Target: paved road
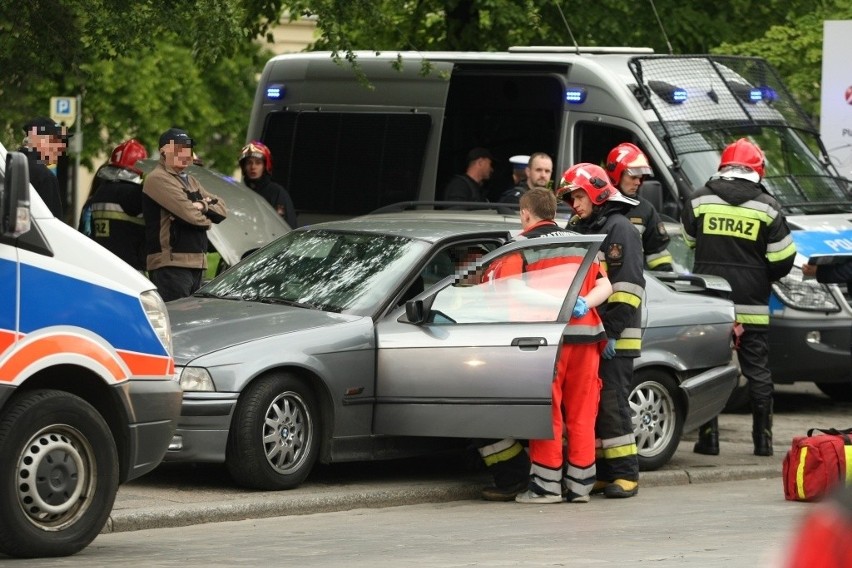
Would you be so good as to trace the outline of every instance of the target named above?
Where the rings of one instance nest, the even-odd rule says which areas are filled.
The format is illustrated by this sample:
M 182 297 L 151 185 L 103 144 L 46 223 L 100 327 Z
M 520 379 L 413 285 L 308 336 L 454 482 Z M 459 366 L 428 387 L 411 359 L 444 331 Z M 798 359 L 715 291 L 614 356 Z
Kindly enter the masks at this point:
M 660 568 L 724 566 L 728 568 L 777 567 L 804 513 L 813 510 L 813 505 L 783 501 L 777 479 L 753 480 L 643 488 L 637 498 L 616 501 L 597 496 L 588 504 L 525 505 L 476 501 L 457 501 L 375 509 L 357 508 L 345 511 L 201 525 L 172 529 L 158 529 L 100 535 L 91 546 L 73 558 L 17 562 L 14 566 L 69 567 L 117 566 L 128 567 L 260 566 L 333 566 L 387 568 L 403 566 L 434 567 L 482 566 L 652 566 Z

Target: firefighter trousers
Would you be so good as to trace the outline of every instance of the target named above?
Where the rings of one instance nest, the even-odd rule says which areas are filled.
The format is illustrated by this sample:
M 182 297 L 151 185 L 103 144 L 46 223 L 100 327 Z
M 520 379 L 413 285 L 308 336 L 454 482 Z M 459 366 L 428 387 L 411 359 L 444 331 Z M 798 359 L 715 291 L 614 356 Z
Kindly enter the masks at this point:
M 597 343 L 582 344 L 562 344 L 557 362 L 556 376 L 552 386 L 552 416 L 553 438 L 548 440 L 529 440 L 531 465 L 530 472 L 530 484 L 539 493 L 561 494 L 563 482 L 567 489 L 577 495 L 589 495 L 595 480 L 595 418 L 597 414 L 601 384 L 599 376 L 600 349 Z M 567 440 L 567 456 L 564 452 L 563 431 Z
M 638 456 L 629 405 L 629 396 L 633 372 L 633 358 L 616 356 L 612 359 L 601 359 L 600 372 L 602 387 L 595 430 L 596 434 L 596 476 L 599 481 L 612 482 L 618 479 L 638 481 L 639 475 Z
M 768 366 L 769 353 L 768 326 L 746 325 L 738 343 L 737 356 L 742 374 L 747 378 L 749 385 L 751 403 L 771 401 L 774 389 L 771 373 Z

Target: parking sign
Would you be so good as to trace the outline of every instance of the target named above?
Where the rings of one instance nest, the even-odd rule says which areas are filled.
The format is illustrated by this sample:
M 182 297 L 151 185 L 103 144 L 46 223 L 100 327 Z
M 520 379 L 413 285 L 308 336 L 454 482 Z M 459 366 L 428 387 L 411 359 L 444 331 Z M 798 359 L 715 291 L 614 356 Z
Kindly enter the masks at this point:
M 50 104 L 50 115 L 51 119 L 68 127 L 72 126 L 76 120 L 77 108 L 76 97 L 51 97 Z

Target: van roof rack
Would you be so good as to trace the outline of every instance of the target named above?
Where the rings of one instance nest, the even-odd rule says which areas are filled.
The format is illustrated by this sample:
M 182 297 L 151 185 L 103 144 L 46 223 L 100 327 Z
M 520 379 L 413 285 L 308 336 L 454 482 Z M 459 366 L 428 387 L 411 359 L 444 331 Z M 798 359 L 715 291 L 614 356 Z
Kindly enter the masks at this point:
M 653 54 L 655 49 L 648 47 L 628 47 L 606 46 L 510 46 L 508 52 L 525 53 L 576 53 L 599 54 Z

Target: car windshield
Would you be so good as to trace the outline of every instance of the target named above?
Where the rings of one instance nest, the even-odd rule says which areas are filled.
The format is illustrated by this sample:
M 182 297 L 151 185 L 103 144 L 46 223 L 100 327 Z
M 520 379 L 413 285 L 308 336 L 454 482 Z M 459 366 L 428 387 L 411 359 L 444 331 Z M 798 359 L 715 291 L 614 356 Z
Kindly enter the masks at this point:
M 428 243 L 403 237 L 377 234 L 318 230 L 301 230 L 288 233 L 203 287 L 197 294 L 207 296 L 292 305 L 334 312 L 370 316 L 397 287 L 416 262 L 430 248 Z
M 764 186 L 782 205 L 787 213 L 829 213 L 852 210 L 852 201 L 849 196 L 848 180 L 833 175 L 818 159 L 818 141 L 814 135 L 782 125 L 741 128 L 734 126 L 726 127 L 722 124 L 697 121 L 681 121 L 666 124 L 667 133 L 657 122 L 652 125 L 655 134 L 663 141 L 668 136 L 679 159 L 683 170 L 693 187 L 701 187 L 717 170 L 722 149 L 732 141 L 744 137 L 755 143 L 765 152 L 766 160 Z

